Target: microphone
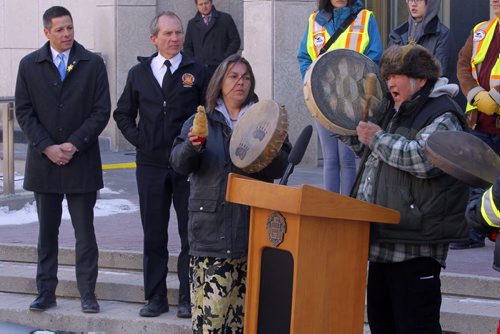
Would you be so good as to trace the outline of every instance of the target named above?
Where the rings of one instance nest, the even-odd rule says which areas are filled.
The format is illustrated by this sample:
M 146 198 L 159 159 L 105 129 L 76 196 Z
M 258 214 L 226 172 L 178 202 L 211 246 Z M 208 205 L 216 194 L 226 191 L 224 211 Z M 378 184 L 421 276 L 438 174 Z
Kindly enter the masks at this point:
M 300 163 L 305 153 L 307 147 L 309 143 L 313 130 L 311 125 L 307 125 L 302 131 L 296 141 L 294 146 L 292 148 L 288 157 L 288 165 L 285 171 L 283 176 L 280 181 L 279 185 L 286 185 L 289 177 L 292 173 L 294 169 L 294 166 Z

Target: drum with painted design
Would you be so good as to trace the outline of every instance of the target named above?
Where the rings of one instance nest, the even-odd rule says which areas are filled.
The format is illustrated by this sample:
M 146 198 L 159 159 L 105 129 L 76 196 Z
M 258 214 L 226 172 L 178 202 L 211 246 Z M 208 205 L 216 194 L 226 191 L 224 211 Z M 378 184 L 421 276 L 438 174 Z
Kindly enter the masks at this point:
M 379 72 L 378 66 L 367 57 L 355 51 L 347 49 L 336 49 L 322 55 L 312 63 L 306 73 L 304 80 L 304 96 L 306 104 L 311 114 L 322 125 L 334 133 L 345 135 L 356 135 L 355 129 L 362 117 L 366 102 L 365 93 L 365 78 L 368 73 L 374 73 L 377 77 L 376 84 L 371 101 L 369 111 L 369 120 L 375 123 L 379 123 L 386 108 L 387 101 L 386 97 L 387 87 Z
M 243 116 L 239 120 L 237 125 L 232 134 L 229 147 L 231 159 L 234 165 L 248 173 L 256 173 L 268 166 L 278 153 L 287 135 L 288 127 L 288 118 L 286 110 L 284 107 L 271 100 L 262 100 L 251 106 Z

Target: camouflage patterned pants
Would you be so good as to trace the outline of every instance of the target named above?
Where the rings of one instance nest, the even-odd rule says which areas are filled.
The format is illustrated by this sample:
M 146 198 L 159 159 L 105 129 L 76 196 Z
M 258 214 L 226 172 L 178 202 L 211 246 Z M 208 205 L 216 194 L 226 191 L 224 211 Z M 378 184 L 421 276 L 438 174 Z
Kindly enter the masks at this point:
M 244 310 L 244 299 L 246 286 L 247 258 L 237 259 L 228 259 L 208 257 L 198 257 L 190 256 L 190 276 L 192 311 L 193 334 L 243 334 Z

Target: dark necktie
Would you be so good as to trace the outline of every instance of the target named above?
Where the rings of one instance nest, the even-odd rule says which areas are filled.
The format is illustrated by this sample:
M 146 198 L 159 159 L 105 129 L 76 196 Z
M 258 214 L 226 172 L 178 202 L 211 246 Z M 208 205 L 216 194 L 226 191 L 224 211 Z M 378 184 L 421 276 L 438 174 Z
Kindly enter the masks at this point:
M 204 16 L 204 22 L 207 27 L 210 21 L 210 17 L 207 15 L 208 16 Z
M 168 92 L 168 88 L 172 80 L 172 74 L 170 69 L 172 65 L 170 61 L 166 59 L 164 63 L 167 68 L 165 74 L 163 78 L 162 85 L 162 89 L 165 94 L 166 96 Z

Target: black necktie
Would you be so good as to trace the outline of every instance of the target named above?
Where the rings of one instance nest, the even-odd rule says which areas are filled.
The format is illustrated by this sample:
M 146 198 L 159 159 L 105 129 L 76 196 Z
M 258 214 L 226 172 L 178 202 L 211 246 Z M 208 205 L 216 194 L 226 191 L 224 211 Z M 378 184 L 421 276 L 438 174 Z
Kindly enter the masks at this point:
M 166 96 L 168 92 L 168 88 L 172 80 L 172 74 L 170 69 L 172 64 L 171 63 L 169 60 L 165 60 L 165 62 L 164 63 L 167 68 L 167 69 L 163 78 L 162 85 L 162 89 L 164 92 Z

